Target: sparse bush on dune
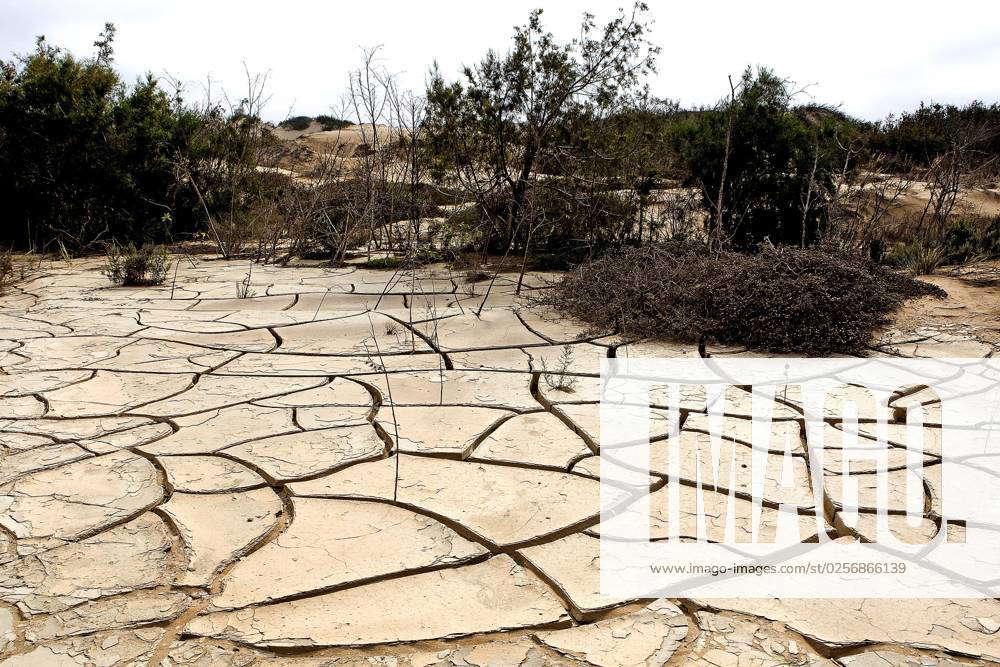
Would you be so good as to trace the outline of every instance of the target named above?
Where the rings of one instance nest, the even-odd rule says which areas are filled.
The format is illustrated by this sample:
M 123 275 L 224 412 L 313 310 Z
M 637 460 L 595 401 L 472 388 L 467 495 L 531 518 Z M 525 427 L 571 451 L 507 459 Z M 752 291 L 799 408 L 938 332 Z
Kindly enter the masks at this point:
M 315 121 L 319 123 L 324 131 L 331 131 L 345 128 L 354 124 L 351 121 L 333 117 L 333 116 L 323 114 L 315 117 Z
M 704 337 L 725 344 L 742 344 L 752 349 L 813 355 L 864 353 L 877 329 L 887 324 L 890 316 L 906 299 L 927 295 L 942 295 L 941 290 L 855 257 L 819 250 L 769 247 L 754 255 L 731 252 L 709 253 L 702 245 L 672 243 L 625 250 L 605 257 L 569 273 L 559 285 L 542 300 L 602 330 L 615 329 L 628 338 L 675 339 L 694 343 Z
M 291 117 L 282 121 L 278 125 L 279 128 L 291 130 L 300 131 L 307 129 L 311 124 L 313 119 L 308 116 L 300 116 Z
M 338 118 L 326 114 L 323 114 L 313 117 L 301 115 L 290 117 L 278 123 L 277 127 L 288 130 L 303 131 L 309 128 L 312 123 L 318 123 L 323 131 L 331 131 L 345 128 L 354 124 L 351 121 Z
M 145 245 L 138 249 L 130 243 L 120 247 L 117 243 L 113 243 L 108 246 L 104 273 L 112 283 L 122 286 L 148 286 L 162 284 L 165 280 L 171 264 L 168 259 L 166 251 L 162 246 Z

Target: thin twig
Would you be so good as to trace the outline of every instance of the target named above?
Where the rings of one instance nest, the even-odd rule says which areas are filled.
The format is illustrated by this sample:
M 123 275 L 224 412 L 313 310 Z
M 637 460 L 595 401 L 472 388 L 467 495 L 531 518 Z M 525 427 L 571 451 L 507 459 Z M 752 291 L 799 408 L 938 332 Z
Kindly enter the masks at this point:
M 394 433 L 395 455 L 396 459 L 395 466 L 393 490 L 393 502 L 397 501 L 398 495 L 399 473 L 400 445 L 398 425 L 398 420 L 395 413 L 389 377 L 380 348 L 371 315 L 371 310 L 367 314 L 369 320 L 370 328 L 373 341 L 376 347 L 376 351 L 379 358 L 379 364 L 382 370 L 385 381 L 394 427 Z

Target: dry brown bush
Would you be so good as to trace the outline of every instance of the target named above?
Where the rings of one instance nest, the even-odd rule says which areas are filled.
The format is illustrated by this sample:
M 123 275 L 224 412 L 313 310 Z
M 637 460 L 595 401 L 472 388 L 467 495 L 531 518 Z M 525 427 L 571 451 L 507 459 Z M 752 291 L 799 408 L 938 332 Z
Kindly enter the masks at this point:
M 944 294 L 939 288 L 912 279 L 859 258 L 823 250 L 790 248 L 768 248 L 754 255 L 731 252 L 709 253 L 703 246 L 678 242 L 627 250 L 607 256 L 569 273 L 555 289 L 549 290 L 542 300 L 605 331 L 612 329 L 631 339 L 658 338 L 695 342 L 706 338 L 726 344 L 741 344 L 754 349 L 815 355 L 864 353 L 875 331 L 888 323 L 890 315 L 908 298 Z

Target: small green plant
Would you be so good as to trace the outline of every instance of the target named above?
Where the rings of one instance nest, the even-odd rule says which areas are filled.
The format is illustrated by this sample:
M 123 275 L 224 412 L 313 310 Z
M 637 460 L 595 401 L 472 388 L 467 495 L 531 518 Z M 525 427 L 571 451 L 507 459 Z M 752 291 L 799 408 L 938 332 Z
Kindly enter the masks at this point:
M 120 247 L 117 243 L 111 243 L 107 249 L 104 273 L 114 284 L 122 286 L 146 286 L 163 284 L 171 266 L 166 251 L 162 246 L 144 245 L 138 250 L 132 242 Z
M 912 241 L 896 248 L 889 258 L 889 263 L 904 269 L 911 275 L 915 276 L 926 275 L 931 275 L 947 261 L 948 257 L 947 249 L 943 244 L 918 241 Z
M 891 266 L 904 269 L 914 276 L 932 274 L 941 267 L 947 265 L 960 265 L 972 262 L 987 260 L 1000 256 L 1000 216 L 992 218 L 962 218 L 950 221 L 937 232 L 896 245 L 886 257 L 885 262 Z
M 549 371 L 547 363 L 543 357 L 541 360 L 541 366 L 543 370 L 542 377 L 548 388 L 554 391 L 561 391 L 567 393 L 573 393 L 578 380 L 576 376 L 569 375 L 567 374 L 573 363 L 574 352 L 572 346 L 568 345 L 564 345 L 553 370 Z
M 960 263 L 993 258 L 1000 255 L 1000 215 L 991 219 L 977 219 L 963 218 L 949 224 L 942 234 L 940 242 L 947 253 L 949 263 Z

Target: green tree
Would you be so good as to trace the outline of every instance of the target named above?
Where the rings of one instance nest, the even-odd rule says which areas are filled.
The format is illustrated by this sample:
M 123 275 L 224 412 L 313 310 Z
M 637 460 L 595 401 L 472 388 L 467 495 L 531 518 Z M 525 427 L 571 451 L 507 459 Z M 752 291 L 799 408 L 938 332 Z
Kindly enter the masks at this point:
M 839 120 L 836 114 L 798 113 L 793 106 L 793 93 L 788 82 L 778 77 L 771 70 L 747 68 L 730 96 L 715 108 L 690 113 L 673 128 L 675 147 L 687 171 L 687 184 L 699 189 L 711 215 L 711 237 L 743 248 L 752 247 L 765 240 L 775 243 L 808 245 L 817 239 L 826 215 L 824 203 L 834 190 L 834 175 L 838 167 L 836 141 Z
M 175 155 L 184 149 L 185 138 L 196 120 L 149 75 L 129 87 L 123 83 L 112 65 L 114 26 L 108 23 L 96 43 L 93 57 L 80 59 L 38 37 L 34 52 L 0 64 L 0 191 L 9 223 L 0 234 L 3 241 L 42 249 L 59 243 L 73 253 L 110 240 L 143 242 L 164 240 L 172 214 L 177 182 L 173 165 Z
M 583 116 L 605 116 L 642 91 L 644 77 L 654 70 L 658 49 L 648 43 L 647 5 L 638 2 L 630 12 L 622 12 L 600 28 L 591 14 L 584 14 L 578 38 L 562 43 L 542 27 L 542 10 L 533 11 L 527 24 L 515 28 L 512 46 L 504 55 L 491 51 L 477 64 L 464 67 L 459 81 L 446 82 L 435 64 L 428 88 L 428 135 L 438 162 L 438 174 L 455 176 L 474 197 L 493 228 L 491 234 L 498 248 L 510 248 L 520 230 L 526 244 L 529 195 L 539 166 L 556 163 L 560 147 L 555 140 L 561 126 Z

